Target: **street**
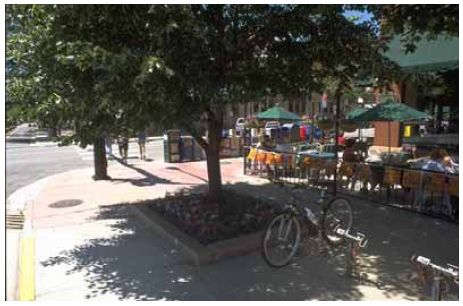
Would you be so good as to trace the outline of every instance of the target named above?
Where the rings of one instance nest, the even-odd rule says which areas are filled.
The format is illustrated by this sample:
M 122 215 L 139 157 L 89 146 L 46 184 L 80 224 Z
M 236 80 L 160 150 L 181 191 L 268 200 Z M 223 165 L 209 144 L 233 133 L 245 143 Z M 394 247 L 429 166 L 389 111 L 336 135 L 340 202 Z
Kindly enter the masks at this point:
M 15 191 L 42 178 L 55 174 L 71 170 L 93 166 L 93 147 L 89 146 L 83 149 L 76 145 L 59 147 L 56 143 L 47 142 L 39 143 L 30 144 L 20 143 L 6 143 L 6 196 L 7 198 Z M 157 160 L 163 160 L 163 144 L 162 140 L 152 140 L 147 143 L 147 157 L 148 161 Z M 139 150 L 137 142 L 131 142 L 129 145 L 129 163 L 133 164 L 139 162 Z M 119 156 L 117 144 L 112 144 L 113 154 L 117 157 Z M 113 159 L 109 159 L 107 163 L 118 163 Z

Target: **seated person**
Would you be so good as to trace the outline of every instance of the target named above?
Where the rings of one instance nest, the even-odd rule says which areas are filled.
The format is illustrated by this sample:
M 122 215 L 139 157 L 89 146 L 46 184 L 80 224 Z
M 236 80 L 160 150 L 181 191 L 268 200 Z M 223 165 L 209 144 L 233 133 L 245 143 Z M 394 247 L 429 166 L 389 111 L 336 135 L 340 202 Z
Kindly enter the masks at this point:
M 344 162 L 359 162 L 360 160 L 360 158 L 356 152 L 355 149 L 354 144 L 355 146 L 355 139 L 347 139 L 346 142 L 346 147 L 343 153 L 343 155 L 342 157 Z
M 450 157 L 446 150 L 445 150 L 441 148 L 436 148 L 431 152 L 430 156 L 430 160 L 425 163 L 422 167 L 422 170 L 451 173 L 455 173 L 455 171 L 452 166 Z

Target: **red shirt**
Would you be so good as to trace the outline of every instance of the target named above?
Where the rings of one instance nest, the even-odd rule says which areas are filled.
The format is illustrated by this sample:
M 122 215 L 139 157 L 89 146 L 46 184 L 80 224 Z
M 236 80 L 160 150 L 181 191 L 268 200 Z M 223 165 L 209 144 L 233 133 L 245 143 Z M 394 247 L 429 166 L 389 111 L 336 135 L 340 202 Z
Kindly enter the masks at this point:
M 343 136 L 338 136 L 338 144 L 341 145 L 345 145 L 345 137 Z

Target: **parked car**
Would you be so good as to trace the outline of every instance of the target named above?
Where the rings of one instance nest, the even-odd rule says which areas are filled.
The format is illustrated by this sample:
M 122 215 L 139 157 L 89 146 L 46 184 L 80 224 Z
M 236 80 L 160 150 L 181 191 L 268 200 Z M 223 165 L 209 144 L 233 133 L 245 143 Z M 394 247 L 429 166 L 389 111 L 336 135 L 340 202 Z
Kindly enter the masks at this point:
M 242 131 L 244 130 L 245 124 L 245 118 L 239 117 L 236 121 L 235 127 L 237 134 L 241 136 Z

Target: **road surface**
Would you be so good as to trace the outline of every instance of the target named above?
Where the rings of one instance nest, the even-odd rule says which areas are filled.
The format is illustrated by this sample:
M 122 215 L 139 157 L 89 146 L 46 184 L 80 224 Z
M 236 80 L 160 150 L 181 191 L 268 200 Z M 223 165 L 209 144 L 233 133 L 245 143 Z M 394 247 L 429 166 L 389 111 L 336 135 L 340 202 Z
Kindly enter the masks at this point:
M 46 142 L 42 143 L 33 143 L 35 144 L 19 143 L 6 143 L 6 196 L 7 198 L 15 191 L 42 178 L 55 174 L 75 169 L 93 166 L 93 146 L 83 149 L 77 146 L 59 146 L 55 143 Z M 147 160 L 163 160 L 163 140 L 152 140 L 147 143 Z M 139 151 L 137 143 L 129 143 L 129 163 L 135 163 L 139 162 Z M 113 146 L 113 154 L 118 157 L 118 149 L 116 143 Z M 109 160 L 109 163 L 116 163 L 116 160 Z

